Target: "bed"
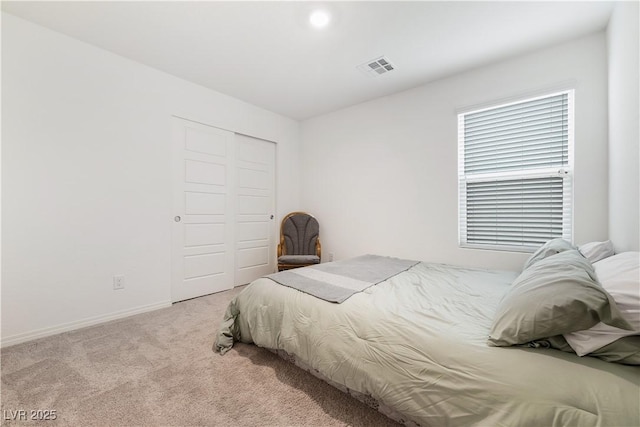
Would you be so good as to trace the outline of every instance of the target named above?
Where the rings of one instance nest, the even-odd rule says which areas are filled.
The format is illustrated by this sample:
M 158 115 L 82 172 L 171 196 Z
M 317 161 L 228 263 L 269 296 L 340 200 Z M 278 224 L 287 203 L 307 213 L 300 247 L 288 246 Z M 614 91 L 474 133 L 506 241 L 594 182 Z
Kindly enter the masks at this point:
M 561 336 L 530 340 L 520 345 L 504 344 L 493 335 L 500 326 L 497 320 L 505 302 L 527 269 L 521 273 L 467 268 L 433 263 L 419 262 L 381 282 L 354 293 L 340 303 L 329 302 L 266 277 L 254 281 L 230 302 L 213 348 L 224 354 L 237 341 L 256 344 L 277 353 L 404 424 L 425 426 L 466 425 L 504 426 L 524 425 L 541 426 L 640 426 L 640 367 L 628 364 L 635 356 L 634 350 L 617 359 L 626 363 L 612 363 L 592 356 L 578 357 Z M 615 324 L 611 319 L 621 316 L 607 293 L 609 315 L 590 311 L 589 316 Z M 562 251 L 547 247 L 547 254 L 541 249 L 531 258 L 539 265 Z M 622 327 L 627 341 L 639 338 L 624 320 L 616 326 Z M 605 352 L 602 359 L 614 360 L 610 353 Z M 566 260 L 558 259 L 557 263 L 566 265 Z M 532 297 L 525 292 L 525 300 Z

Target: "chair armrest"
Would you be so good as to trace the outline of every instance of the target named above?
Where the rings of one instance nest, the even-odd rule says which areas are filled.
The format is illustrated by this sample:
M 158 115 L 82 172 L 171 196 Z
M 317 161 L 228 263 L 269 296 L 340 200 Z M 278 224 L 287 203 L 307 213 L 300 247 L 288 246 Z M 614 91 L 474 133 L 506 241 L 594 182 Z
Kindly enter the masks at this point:
M 316 240 L 316 254 L 321 260 L 321 244 L 319 236 Z

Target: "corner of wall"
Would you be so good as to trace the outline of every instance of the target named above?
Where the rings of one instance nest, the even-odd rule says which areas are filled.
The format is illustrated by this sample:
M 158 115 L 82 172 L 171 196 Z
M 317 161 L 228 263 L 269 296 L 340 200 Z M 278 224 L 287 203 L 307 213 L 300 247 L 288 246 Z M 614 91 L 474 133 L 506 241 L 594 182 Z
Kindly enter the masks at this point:
M 640 250 L 640 97 L 639 78 L 640 72 L 639 43 L 639 2 L 616 2 L 607 30 L 608 66 L 608 80 L 609 164 L 609 236 L 618 251 Z

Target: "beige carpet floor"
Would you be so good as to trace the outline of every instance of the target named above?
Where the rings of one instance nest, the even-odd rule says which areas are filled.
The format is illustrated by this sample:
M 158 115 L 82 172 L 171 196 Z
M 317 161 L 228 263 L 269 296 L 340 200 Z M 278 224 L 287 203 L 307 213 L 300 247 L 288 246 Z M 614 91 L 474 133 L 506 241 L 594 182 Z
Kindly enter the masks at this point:
M 175 304 L 171 307 L 96 326 L 41 339 L 3 349 L 1 353 L 1 425 L 80 426 L 311 426 L 394 426 L 398 424 L 268 351 L 252 345 L 238 344 L 223 357 L 211 350 L 215 334 L 229 300 L 241 290 L 236 289 Z M 32 410 L 53 410 L 56 414 L 56 421 L 11 421 L 19 410 L 25 410 L 29 419 Z

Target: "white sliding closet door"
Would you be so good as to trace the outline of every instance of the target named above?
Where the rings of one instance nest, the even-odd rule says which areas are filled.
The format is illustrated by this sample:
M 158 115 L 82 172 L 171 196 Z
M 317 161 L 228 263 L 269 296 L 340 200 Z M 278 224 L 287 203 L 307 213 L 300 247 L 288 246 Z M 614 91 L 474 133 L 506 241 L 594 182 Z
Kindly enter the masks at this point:
M 234 176 L 234 133 L 220 129 L 185 120 L 173 118 L 173 206 L 174 212 L 172 236 L 172 301 L 179 301 L 232 288 L 234 283 L 234 211 L 233 188 Z
M 261 276 L 276 271 L 276 223 L 274 218 L 275 204 L 275 143 L 239 134 L 179 118 L 173 118 L 172 126 L 173 150 L 173 205 L 172 236 L 172 298 L 174 302 L 230 289 L 235 285 L 245 284 Z
M 274 216 L 275 212 L 275 143 L 242 135 L 236 134 L 235 144 L 236 148 L 236 219 L 235 223 L 236 245 L 236 257 L 235 280 L 236 285 L 246 284 L 263 275 L 273 273 L 276 268 L 276 229 Z

